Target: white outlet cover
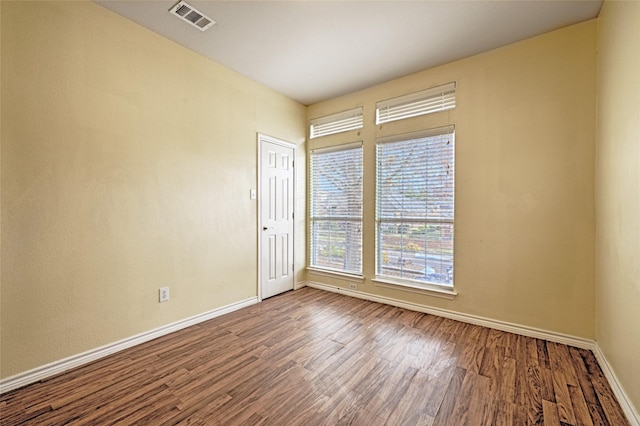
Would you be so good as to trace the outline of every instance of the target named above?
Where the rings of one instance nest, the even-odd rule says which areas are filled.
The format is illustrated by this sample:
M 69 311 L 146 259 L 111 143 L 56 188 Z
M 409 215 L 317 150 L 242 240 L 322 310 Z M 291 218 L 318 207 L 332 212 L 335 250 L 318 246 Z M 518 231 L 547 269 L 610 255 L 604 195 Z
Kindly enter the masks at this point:
M 165 302 L 169 300 L 169 287 L 164 287 L 159 289 L 159 302 Z

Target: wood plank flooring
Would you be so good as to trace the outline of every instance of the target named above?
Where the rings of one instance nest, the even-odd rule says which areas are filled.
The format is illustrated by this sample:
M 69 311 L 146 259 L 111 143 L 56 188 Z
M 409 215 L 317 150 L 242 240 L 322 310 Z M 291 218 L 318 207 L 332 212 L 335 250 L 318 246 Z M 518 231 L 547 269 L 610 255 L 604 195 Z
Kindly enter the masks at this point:
M 619 426 L 628 424 L 592 352 L 314 289 L 304 288 L 131 348 L 56 377 L 5 394 L 0 397 L 0 425 L 8 425 L 322 425 L 606 425 Z

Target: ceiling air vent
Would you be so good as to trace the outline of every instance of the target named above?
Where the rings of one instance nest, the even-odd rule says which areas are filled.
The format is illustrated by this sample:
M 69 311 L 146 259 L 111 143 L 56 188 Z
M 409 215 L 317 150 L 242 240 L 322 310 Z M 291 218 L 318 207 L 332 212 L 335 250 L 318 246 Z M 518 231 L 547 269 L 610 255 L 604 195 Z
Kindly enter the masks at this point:
M 215 24 L 215 21 L 207 17 L 196 9 L 190 5 L 183 1 L 181 1 L 170 9 L 170 13 L 194 26 L 202 31 L 204 31 L 210 27 Z

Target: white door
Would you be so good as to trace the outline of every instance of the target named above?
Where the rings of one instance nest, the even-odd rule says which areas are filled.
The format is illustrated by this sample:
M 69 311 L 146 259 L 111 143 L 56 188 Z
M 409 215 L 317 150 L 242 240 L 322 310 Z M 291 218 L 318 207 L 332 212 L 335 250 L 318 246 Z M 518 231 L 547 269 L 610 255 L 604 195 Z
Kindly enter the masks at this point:
M 259 266 L 260 294 L 261 300 L 293 289 L 294 285 L 293 268 L 294 193 L 294 146 L 290 144 L 259 134 L 260 171 L 259 192 Z

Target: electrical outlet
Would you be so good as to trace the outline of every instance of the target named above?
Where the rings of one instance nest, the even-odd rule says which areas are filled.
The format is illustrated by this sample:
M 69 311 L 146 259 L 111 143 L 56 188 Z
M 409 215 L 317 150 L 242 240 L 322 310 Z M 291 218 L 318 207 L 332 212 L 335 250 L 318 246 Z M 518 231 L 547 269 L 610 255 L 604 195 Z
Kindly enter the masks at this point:
M 159 289 L 159 302 L 165 302 L 169 300 L 169 287 L 164 287 Z
M 353 283 L 352 282 L 348 283 L 348 285 L 349 289 L 354 290 L 358 290 L 358 285 L 357 283 Z

